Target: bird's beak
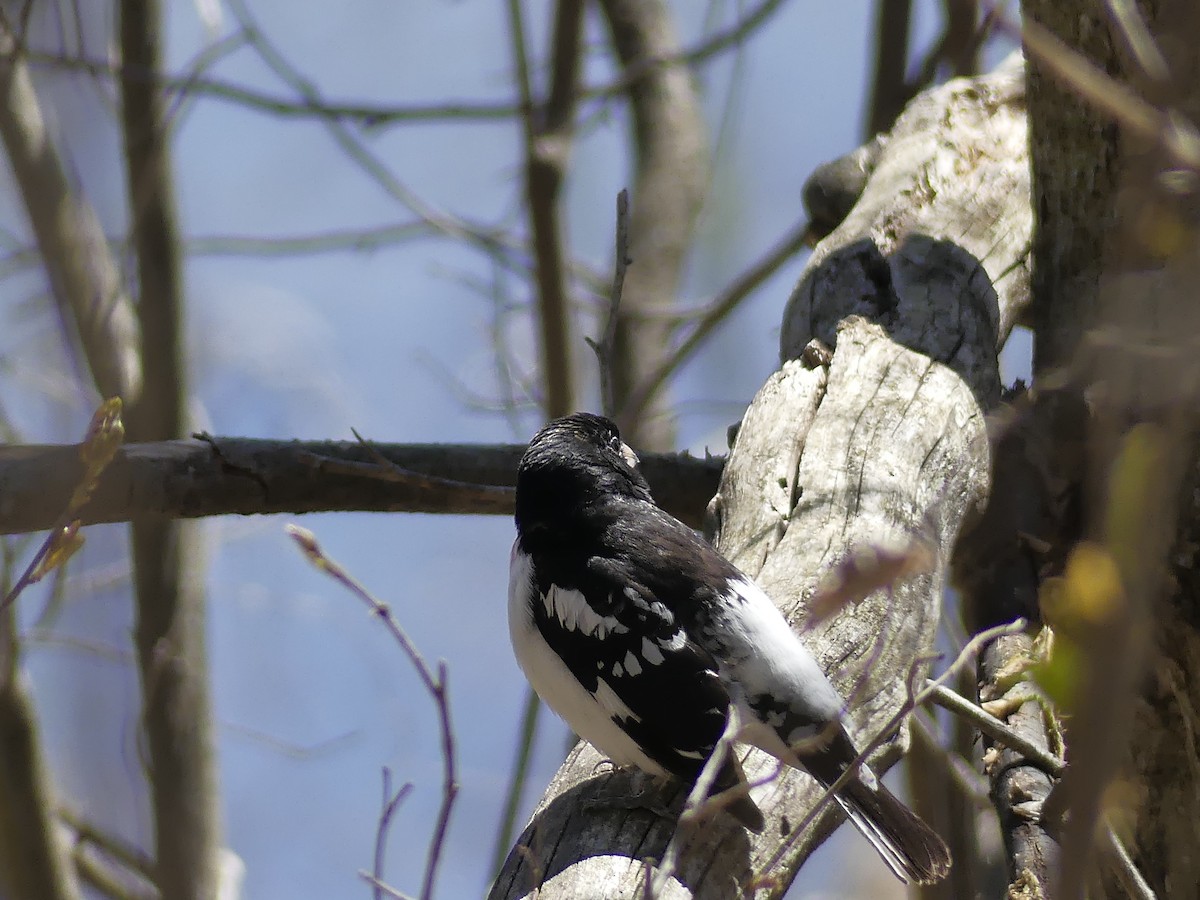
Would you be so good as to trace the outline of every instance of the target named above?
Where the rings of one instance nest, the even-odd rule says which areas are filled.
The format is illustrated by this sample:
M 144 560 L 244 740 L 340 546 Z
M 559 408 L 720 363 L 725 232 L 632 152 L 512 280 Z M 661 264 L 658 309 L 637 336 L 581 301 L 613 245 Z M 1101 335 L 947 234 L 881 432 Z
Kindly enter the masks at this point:
M 635 452 L 626 444 L 622 441 L 621 448 L 621 454 L 626 463 L 633 469 L 637 469 L 640 463 L 639 459 Z

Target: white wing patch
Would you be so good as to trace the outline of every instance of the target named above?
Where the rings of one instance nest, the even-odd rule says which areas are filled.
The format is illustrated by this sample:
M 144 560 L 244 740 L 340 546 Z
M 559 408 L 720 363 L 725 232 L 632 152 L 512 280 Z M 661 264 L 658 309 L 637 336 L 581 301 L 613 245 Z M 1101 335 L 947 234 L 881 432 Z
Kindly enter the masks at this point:
M 600 615 L 588 602 L 580 591 L 573 589 L 565 589 L 553 584 L 541 598 L 544 607 L 548 615 L 558 620 L 567 631 L 579 630 L 584 635 L 594 635 L 601 640 L 610 634 L 628 633 L 628 628 L 614 617 Z
M 632 676 L 637 676 L 642 672 L 642 668 L 632 651 L 628 651 L 625 656 L 624 661 L 624 667 L 626 672 Z
M 828 721 L 841 715 L 842 701 L 835 689 L 803 643 L 765 592 L 749 579 L 740 579 L 731 583 L 719 618 L 714 619 L 714 629 L 720 633 L 724 652 L 718 661 L 725 679 L 738 687 L 741 696 L 752 697 L 759 694 L 768 694 L 800 715 L 820 721 Z M 803 734 L 788 735 L 788 740 L 793 742 L 808 735 L 809 729 L 804 727 Z M 772 721 L 763 723 L 774 728 L 784 723 L 771 715 Z
M 659 665 L 664 661 L 664 657 L 659 647 L 649 638 L 643 638 L 641 647 L 643 659 L 650 665 Z
M 543 638 L 533 619 L 533 604 L 546 601 L 539 594 L 534 583 L 531 560 L 515 546 L 511 559 L 508 612 L 510 636 L 518 663 L 536 692 L 578 734 L 618 765 L 634 765 L 651 774 L 665 775 L 665 770 L 647 756 L 632 738 L 614 721 L 614 716 L 634 721 L 640 720 L 603 680 L 599 679 L 596 695 L 587 691 Z M 557 604 L 553 601 L 546 608 L 551 611 Z M 577 625 L 582 618 L 576 613 Z M 598 668 L 603 669 L 603 662 L 598 662 Z M 583 621 L 590 621 L 584 614 Z
M 613 716 L 635 722 L 640 722 L 641 718 L 627 706 L 603 678 L 598 678 L 596 690 L 594 696 L 598 703 Z

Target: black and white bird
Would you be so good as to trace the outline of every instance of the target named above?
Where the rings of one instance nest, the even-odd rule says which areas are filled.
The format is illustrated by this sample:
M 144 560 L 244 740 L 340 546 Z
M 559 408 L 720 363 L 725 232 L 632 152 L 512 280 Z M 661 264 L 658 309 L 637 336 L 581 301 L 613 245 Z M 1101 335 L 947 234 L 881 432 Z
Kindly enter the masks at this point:
M 653 775 L 672 775 L 692 784 L 722 735 L 732 707 L 737 710 L 743 740 L 792 765 L 798 762 L 823 785 L 832 784 L 858 755 L 842 724 L 843 699 L 766 594 L 698 535 L 655 505 L 637 458 L 609 419 L 579 412 L 552 422 L 534 436 L 519 465 L 516 493 L 516 537 L 510 567 L 509 626 L 516 657 L 536 693 L 578 733 L 618 765 L 633 765 Z M 943 878 L 950 866 L 950 855 L 943 840 L 891 793 L 865 764 L 835 795 L 847 815 L 900 880 L 927 883 Z M 755 803 L 745 794 L 727 808 L 745 826 L 759 832 L 765 823 Z M 716 791 L 737 785 L 744 777 L 732 755 L 716 779 Z

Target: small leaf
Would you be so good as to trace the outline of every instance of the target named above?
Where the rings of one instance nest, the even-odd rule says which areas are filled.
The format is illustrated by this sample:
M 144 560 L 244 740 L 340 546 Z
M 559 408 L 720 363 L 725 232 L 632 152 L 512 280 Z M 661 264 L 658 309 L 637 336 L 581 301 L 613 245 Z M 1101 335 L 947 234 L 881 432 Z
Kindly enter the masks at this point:
M 1039 598 L 1043 614 L 1060 632 L 1077 633 L 1081 627 L 1100 626 L 1110 623 L 1119 613 L 1125 601 L 1123 584 L 1118 566 L 1110 553 L 1102 545 L 1085 541 L 1078 544 L 1070 553 L 1062 576 L 1045 580 Z
M 1036 682 L 1055 706 L 1061 709 L 1070 709 L 1075 698 L 1084 675 L 1084 659 L 1077 644 L 1060 636 L 1055 642 L 1051 657 L 1034 664 L 1031 671 Z
M 102 471 L 111 460 L 124 441 L 124 428 L 121 416 L 123 403 L 120 397 L 113 397 L 104 401 L 96 411 L 92 418 L 80 450 L 80 457 L 86 469 L 97 472 Z
M 36 583 L 52 572 L 65 564 L 84 544 L 84 538 L 80 530 L 81 524 L 79 520 L 74 520 L 57 531 L 53 536 L 46 552 L 28 579 L 28 583 Z
M 124 442 L 124 426 L 121 418 L 122 404 L 120 397 L 113 397 L 103 402 L 93 416 L 84 439 L 80 447 L 80 458 L 84 467 L 83 477 L 73 493 L 68 505 L 67 516 L 71 515 L 85 505 L 95 490 L 100 477 Z
M 926 541 L 915 538 L 900 548 L 880 545 L 869 545 L 856 548 L 827 574 L 809 602 L 809 628 L 835 615 L 846 605 L 860 601 L 878 589 L 890 586 L 914 575 L 929 571 L 933 566 L 935 557 L 933 547 Z
M 1156 425 L 1143 423 L 1132 428 L 1124 438 L 1110 469 L 1104 539 L 1124 573 L 1140 572 L 1147 559 L 1146 542 L 1151 531 L 1148 527 L 1148 517 L 1153 514 L 1152 499 L 1161 494 L 1161 480 L 1168 470 L 1169 441 L 1163 429 Z

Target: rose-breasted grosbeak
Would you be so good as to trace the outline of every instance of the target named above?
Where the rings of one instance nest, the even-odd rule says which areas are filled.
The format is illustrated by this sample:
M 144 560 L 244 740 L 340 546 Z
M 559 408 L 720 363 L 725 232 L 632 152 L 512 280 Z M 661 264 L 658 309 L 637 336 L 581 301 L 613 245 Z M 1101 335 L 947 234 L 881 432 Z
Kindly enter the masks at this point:
M 510 561 L 509 628 L 517 659 L 534 689 L 574 730 L 619 765 L 632 764 L 649 773 L 694 781 L 723 733 L 732 703 L 737 707 L 742 739 L 791 765 L 799 764 L 825 786 L 837 780 L 858 753 L 841 723 L 844 701 L 766 594 L 692 530 L 657 507 L 634 454 L 608 419 L 580 412 L 552 422 L 534 436 L 519 466 L 516 493 L 516 540 Z M 899 879 L 924 883 L 941 879 L 951 866 L 947 845 L 864 766 L 836 794 L 837 801 Z M 761 812 L 747 794 L 727 808 L 745 825 L 758 832 L 764 827 Z M 715 780 L 718 791 L 738 784 L 744 776 L 732 755 Z

